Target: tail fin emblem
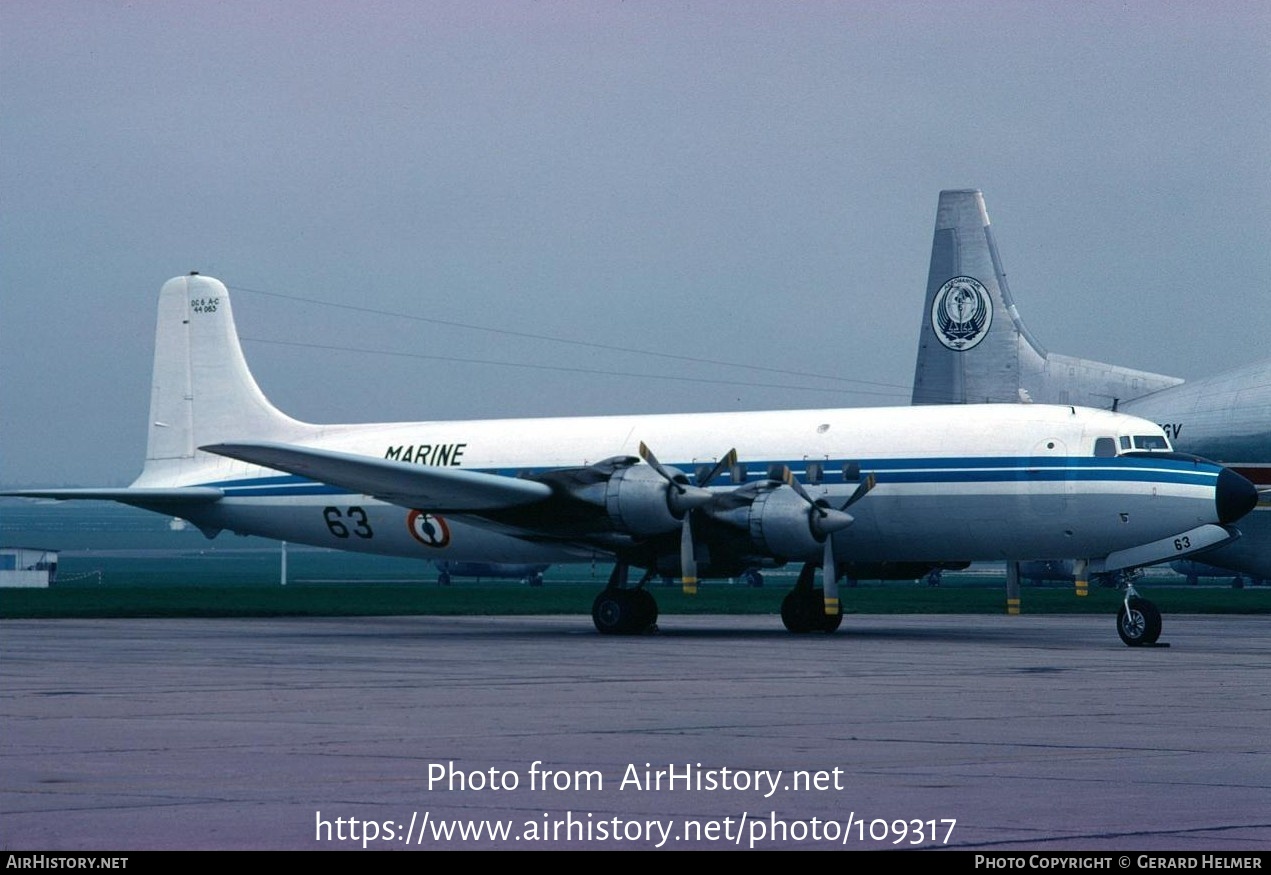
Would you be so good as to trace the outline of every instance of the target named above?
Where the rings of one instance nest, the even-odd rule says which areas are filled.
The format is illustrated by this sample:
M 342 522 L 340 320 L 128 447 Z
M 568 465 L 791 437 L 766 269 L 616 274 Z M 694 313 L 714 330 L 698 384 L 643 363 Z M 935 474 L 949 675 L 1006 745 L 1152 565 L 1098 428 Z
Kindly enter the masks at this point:
M 958 276 L 946 282 L 935 296 L 931 314 L 931 323 L 937 337 L 944 346 L 955 351 L 967 351 L 981 342 L 987 334 L 991 325 L 993 312 L 991 297 L 983 285 L 977 280 L 968 276 Z

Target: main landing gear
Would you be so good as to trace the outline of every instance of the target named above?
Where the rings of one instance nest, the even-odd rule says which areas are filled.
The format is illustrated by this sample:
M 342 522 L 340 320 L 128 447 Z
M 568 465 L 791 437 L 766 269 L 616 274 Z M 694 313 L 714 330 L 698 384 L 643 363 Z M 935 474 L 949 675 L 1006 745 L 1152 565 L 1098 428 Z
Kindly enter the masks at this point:
M 1156 645 L 1162 629 L 1162 621 L 1159 609 L 1151 602 L 1139 596 L 1133 585 L 1127 583 L 1124 600 L 1117 613 L 1117 631 L 1122 641 L 1128 646 L 1134 647 Z
M 594 600 L 592 610 L 593 621 L 596 628 L 601 634 L 626 635 L 646 634 L 657 630 L 658 607 L 653 595 L 644 588 L 646 582 L 653 577 L 652 570 L 633 588 L 627 588 L 628 565 L 619 562 L 614 567 L 606 587 Z
M 813 586 L 817 565 L 805 564 L 801 570 L 794 588 L 785 596 L 781 608 L 781 618 L 787 630 L 793 633 L 823 632 L 828 633 L 834 632 L 843 620 L 841 611 L 832 615 L 825 614 L 824 591 Z

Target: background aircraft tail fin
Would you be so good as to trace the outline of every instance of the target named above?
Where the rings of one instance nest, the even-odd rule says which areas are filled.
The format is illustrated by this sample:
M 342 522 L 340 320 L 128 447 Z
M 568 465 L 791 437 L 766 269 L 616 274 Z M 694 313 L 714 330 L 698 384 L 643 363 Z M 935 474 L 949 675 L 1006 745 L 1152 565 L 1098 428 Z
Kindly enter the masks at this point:
M 196 450 L 200 445 L 235 440 L 294 440 L 314 428 L 284 415 L 268 401 L 253 377 L 241 350 L 226 286 L 214 278 L 193 274 L 168 280 L 160 290 L 145 470 L 133 486 L 169 485 L 201 460 L 221 461 Z
M 1049 353 L 1024 325 L 1014 302 L 989 221 L 982 192 L 972 189 L 941 191 L 937 212 L 912 396 L 912 404 L 1015 402 L 1072 404 L 1115 409 L 1119 403 L 1183 382 L 1176 378 Z

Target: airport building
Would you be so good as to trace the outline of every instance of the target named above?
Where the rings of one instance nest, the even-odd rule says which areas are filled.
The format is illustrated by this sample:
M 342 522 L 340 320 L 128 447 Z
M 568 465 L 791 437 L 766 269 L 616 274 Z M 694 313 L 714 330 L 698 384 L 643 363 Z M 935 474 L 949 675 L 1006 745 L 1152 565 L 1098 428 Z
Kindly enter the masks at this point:
M 0 549 L 0 587 L 47 588 L 55 582 L 58 562 L 58 551 L 36 548 L 8 547 Z

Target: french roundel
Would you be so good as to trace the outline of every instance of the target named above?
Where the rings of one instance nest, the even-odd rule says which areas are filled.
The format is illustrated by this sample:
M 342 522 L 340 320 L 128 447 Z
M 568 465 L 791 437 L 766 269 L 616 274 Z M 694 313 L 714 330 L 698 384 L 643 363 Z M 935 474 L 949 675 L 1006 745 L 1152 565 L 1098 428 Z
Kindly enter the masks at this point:
M 416 509 L 409 512 L 407 519 L 407 526 L 413 538 L 425 546 L 433 548 L 442 548 L 448 545 L 450 540 L 450 533 L 448 525 L 442 517 Z

